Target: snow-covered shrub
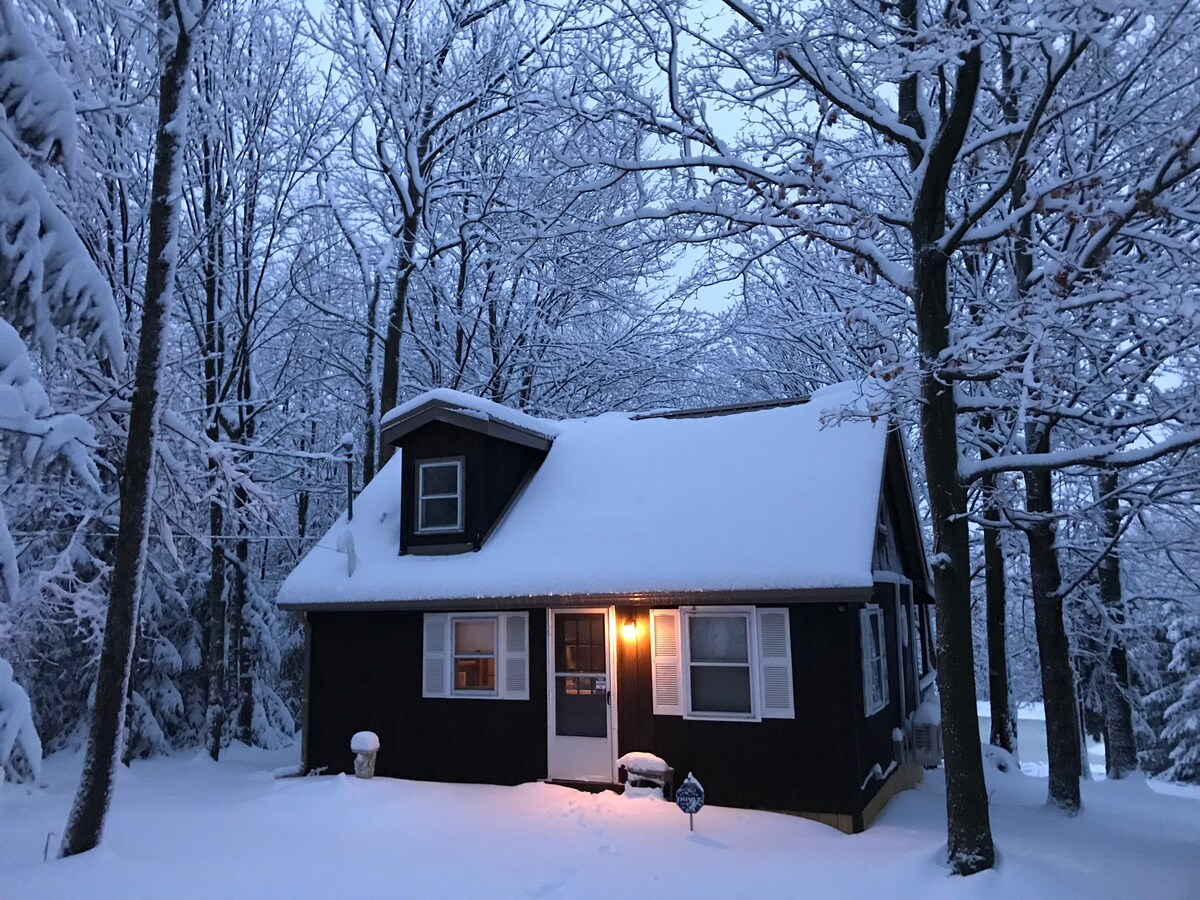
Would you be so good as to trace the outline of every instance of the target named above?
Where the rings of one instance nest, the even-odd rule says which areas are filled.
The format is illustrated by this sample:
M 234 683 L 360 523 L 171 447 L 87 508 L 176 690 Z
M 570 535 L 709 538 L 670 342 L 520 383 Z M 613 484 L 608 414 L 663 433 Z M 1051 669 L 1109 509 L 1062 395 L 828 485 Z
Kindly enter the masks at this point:
M 30 701 L 27 693 L 14 679 L 12 665 L 6 660 L 0 657 L 0 774 L 0 780 L 37 782 L 40 778 L 42 757 L 42 745 L 34 725 Z
M 1167 672 L 1175 678 L 1161 690 L 1167 695 L 1160 699 L 1169 701 L 1164 710 L 1163 742 L 1169 747 L 1170 765 L 1163 774 L 1172 780 L 1192 782 L 1200 782 L 1200 614 L 1188 613 L 1177 617 L 1168 628 L 1168 637 L 1175 643 Z
M 1132 671 L 1132 684 L 1135 695 L 1141 701 L 1134 706 L 1135 737 L 1137 741 L 1139 769 L 1149 776 L 1162 775 L 1170 766 L 1170 746 L 1163 737 L 1166 708 L 1172 703 L 1173 687 L 1177 677 L 1167 671 L 1172 648 L 1168 640 L 1166 627 L 1160 625 L 1153 629 L 1152 635 L 1138 647 L 1137 659 L 1139 663 Z

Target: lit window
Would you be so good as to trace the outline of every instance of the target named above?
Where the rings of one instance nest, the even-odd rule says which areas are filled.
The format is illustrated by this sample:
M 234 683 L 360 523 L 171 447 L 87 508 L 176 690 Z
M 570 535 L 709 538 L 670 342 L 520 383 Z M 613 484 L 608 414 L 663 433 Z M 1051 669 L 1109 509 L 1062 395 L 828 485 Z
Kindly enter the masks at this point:
M 454 674 L 453 691 L 458 692 L 494 692 L 496 688 L 496 639 L 498 622 L 496 618 L 455 618 L 453 622 L 453 670 Z
M 424 613 L 423 625 L 422 696 L 429 698 L 529 700 L 529 612 L 500 612 Z
M 418 463 L 418 533 L 453 532 L 462 530 L 463 498 L 462 484 L 463 464 L 462 459 Z
M 860 629 L 862 660 L 864 709 L 865 716 L 870 716 L 887 706 L 889 701 L 885 628 L 882 608 L 876 607 L 867 607 L 860 612 Z
M 789 609 L 783 608 L 760 608 L 748 606 L 651 609 L 649 615 L 652 709 L 654 715 L 679 715 L 690 718 L 735 722 L 751 722 L 773 718 L 795 719 Z
M 752 619 L 748 612 L 704 612 L 686 613 L 686 674 L 688 681 L 688 711 L 690 715 L 723 718 L 750 718 L 755 716 L 752 673 Z

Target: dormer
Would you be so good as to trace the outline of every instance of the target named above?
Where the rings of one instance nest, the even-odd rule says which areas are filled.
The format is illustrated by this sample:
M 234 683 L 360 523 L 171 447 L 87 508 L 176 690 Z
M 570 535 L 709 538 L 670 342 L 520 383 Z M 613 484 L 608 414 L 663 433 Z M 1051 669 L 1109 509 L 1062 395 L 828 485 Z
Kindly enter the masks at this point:
M 470 395 L 441 389 L 425 393 L 392 411 L 383 421 L 381 439 L 401 451 L 402 480 L 400 553 L 435 555 L 478 551 L 549 452 L 553 439 L 554 424 Z

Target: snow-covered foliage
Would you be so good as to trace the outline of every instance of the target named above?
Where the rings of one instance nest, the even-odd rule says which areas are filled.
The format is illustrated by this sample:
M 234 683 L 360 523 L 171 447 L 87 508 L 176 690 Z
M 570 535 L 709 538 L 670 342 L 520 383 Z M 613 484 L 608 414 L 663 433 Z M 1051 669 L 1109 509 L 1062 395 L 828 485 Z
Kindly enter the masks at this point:
M 1167 629 L 1167 638 L 1173 646 L 1166 673 L 1166 682 L 1159 690 L 1147 698 L 1147 702 L 1162 709 L 1163 727 L 1161 739 L 1168 752 L 1170 764 L 1162 775 L 1175 780 L 1200 783 L 1200 614 L 1192 612 L 1177 616 Z
M 378 564 L 366 541 L 323 540 L 345 503 L 345 458 L 353 458 L 355 490 L 381 469 L 381 414 L 432 387 L 469 392 L 521 416 L 545 419 L 796 395 L 873 373 L 890 384 L 896 421 L 918 436 L 920 379 L 930 371 L 955 389 L 960 472 L 971 484 L 966 518 L 977 547 L 984 527 L 1001 529 L 1007 587 L 1006 654 L 1014 699 L 1037 700 L 1043 691 L 1028 546 L 1031 526 L 1052 518 L 1073 670 L 1092 713 L 1101 710 L 1114 647 L 1127 648 L 1134 725 L 1147 768 L 1190 778 L 1197 673 L 1182 612 L 1196 601 L 1198 380 L 1197 8 L 1188 2 L 969 4 L 970 24 L 921 2 L 919 40 L 905 38 L 899 4 L 733 0 L 703 14 L 687 2 L 571 4 L 272 0 L 214 4 L 201 30 L 180 198 L 176 308 L 167 329 L 156 481 L 124 750 L 126 759 L 169 753 L 201 742 L 209 709 L 226 714 L 222 737 L 278 747 L 294 735 L 303 686 L 301 629 L 274 605 L 278 585 L 318 541 L 342 583 L 352 557 L 359 576 Z M 48 747 L 78 744 L 102 635 L 131 390 L 124 364 L 143 299 L 157 64 L 154 26 L 140 6 L 0 1 L 0 445 L 6 477 L 0 513 L 0 650 L 15 666 Z M 947 347 L 926 357 L 914 315 L 913 210 L 940 107 L 949 107 L 966 54 L 981 45 L 980 87 L 962 148 L 946 165 Z M 1053 511 L 1029 513 L 1022 467 L 1051 466 Z M 1106 530 L 1100 465 L 1119 467 L 1116 533 Z M 901 112 L 901 80 L 919 79 L 923 133 Z M 978 686 L 986 683 L 983 575 L 976 578 Z M 1120 560 L 1119 600 L 1101 597 L 1099 567 Z
M 0 5 L 0 105 L 4 108 L 8 123 L 25 148 L 42 158 L 52 161 L 71 157 L 75 150 L 77 126 L 74 98 L 59 74 L 42 53 L 21 14 L 17 12 L 13 0 L 1 0 Z
M 69 165 L 76 151 L 76 113 L 70 89 L 43 53 L 24 16 L 10 0 L 0 2 L 0 286 L 0 446 L 6 474 L 15 486 L 23 478 L 43 480 L 57 469 L 85 487 L 93 502 L 103 494 L 98 467 L 90 455 L 96 444 L 94 425 L 74 412 L 57 413 L 44 384 L 48 376 L 81 362 L 85 370 L 100 359 L 114 372 L 124 365 L 124 333 L 109 284 L 34 165 Z M 0 514 L 0 578 L 4 596 L 0 604 L 0 649 L 31 642 L 31 634 L 16 634 L 15 622 L 23 613 L 20 593 L 19 552 L 10 529 L 14 521 L 25 523 L 26 508 Z M 20 489 L 2 499 L 10 505 Z
M 110 287 L 66 216 L 50 197 L 39 175 L 18 150 L 18 146 L 41 161 L 68 162 L 74 157 L 76 142 L 76 115 L 72 93 L 39 48 L 12 0 L 0 3 L 0 103 L 5 113 L 0 125 L 0 279 L 5 283 L 0 314 L 26 337 L 35 341 L 45 355 L 52 358 L 60 333 L 75 332 L 94 342 L 98 353 L 111 360 L 116 368 L 123 366 L 124 346 L 120 322 Z
M 14 680 L 13 669 L 8 661 L 0 656 L 0 782 L 31 780 L 35 782 L 40 781 L 43 748 L 34 723 L 29 697 L 25 690 Z

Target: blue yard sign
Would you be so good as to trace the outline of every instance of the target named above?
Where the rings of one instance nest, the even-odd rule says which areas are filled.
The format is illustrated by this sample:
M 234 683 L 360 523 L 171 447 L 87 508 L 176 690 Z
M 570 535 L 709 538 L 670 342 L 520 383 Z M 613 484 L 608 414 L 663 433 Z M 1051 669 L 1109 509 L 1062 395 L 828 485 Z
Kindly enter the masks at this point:
M 691 772 L 675 792 L 675 803 L 681 810 L 689 815 L 689 830 L 695 831 L 692 817 L 704 806 L 704 791 L 702 786 L 695 778 Z

